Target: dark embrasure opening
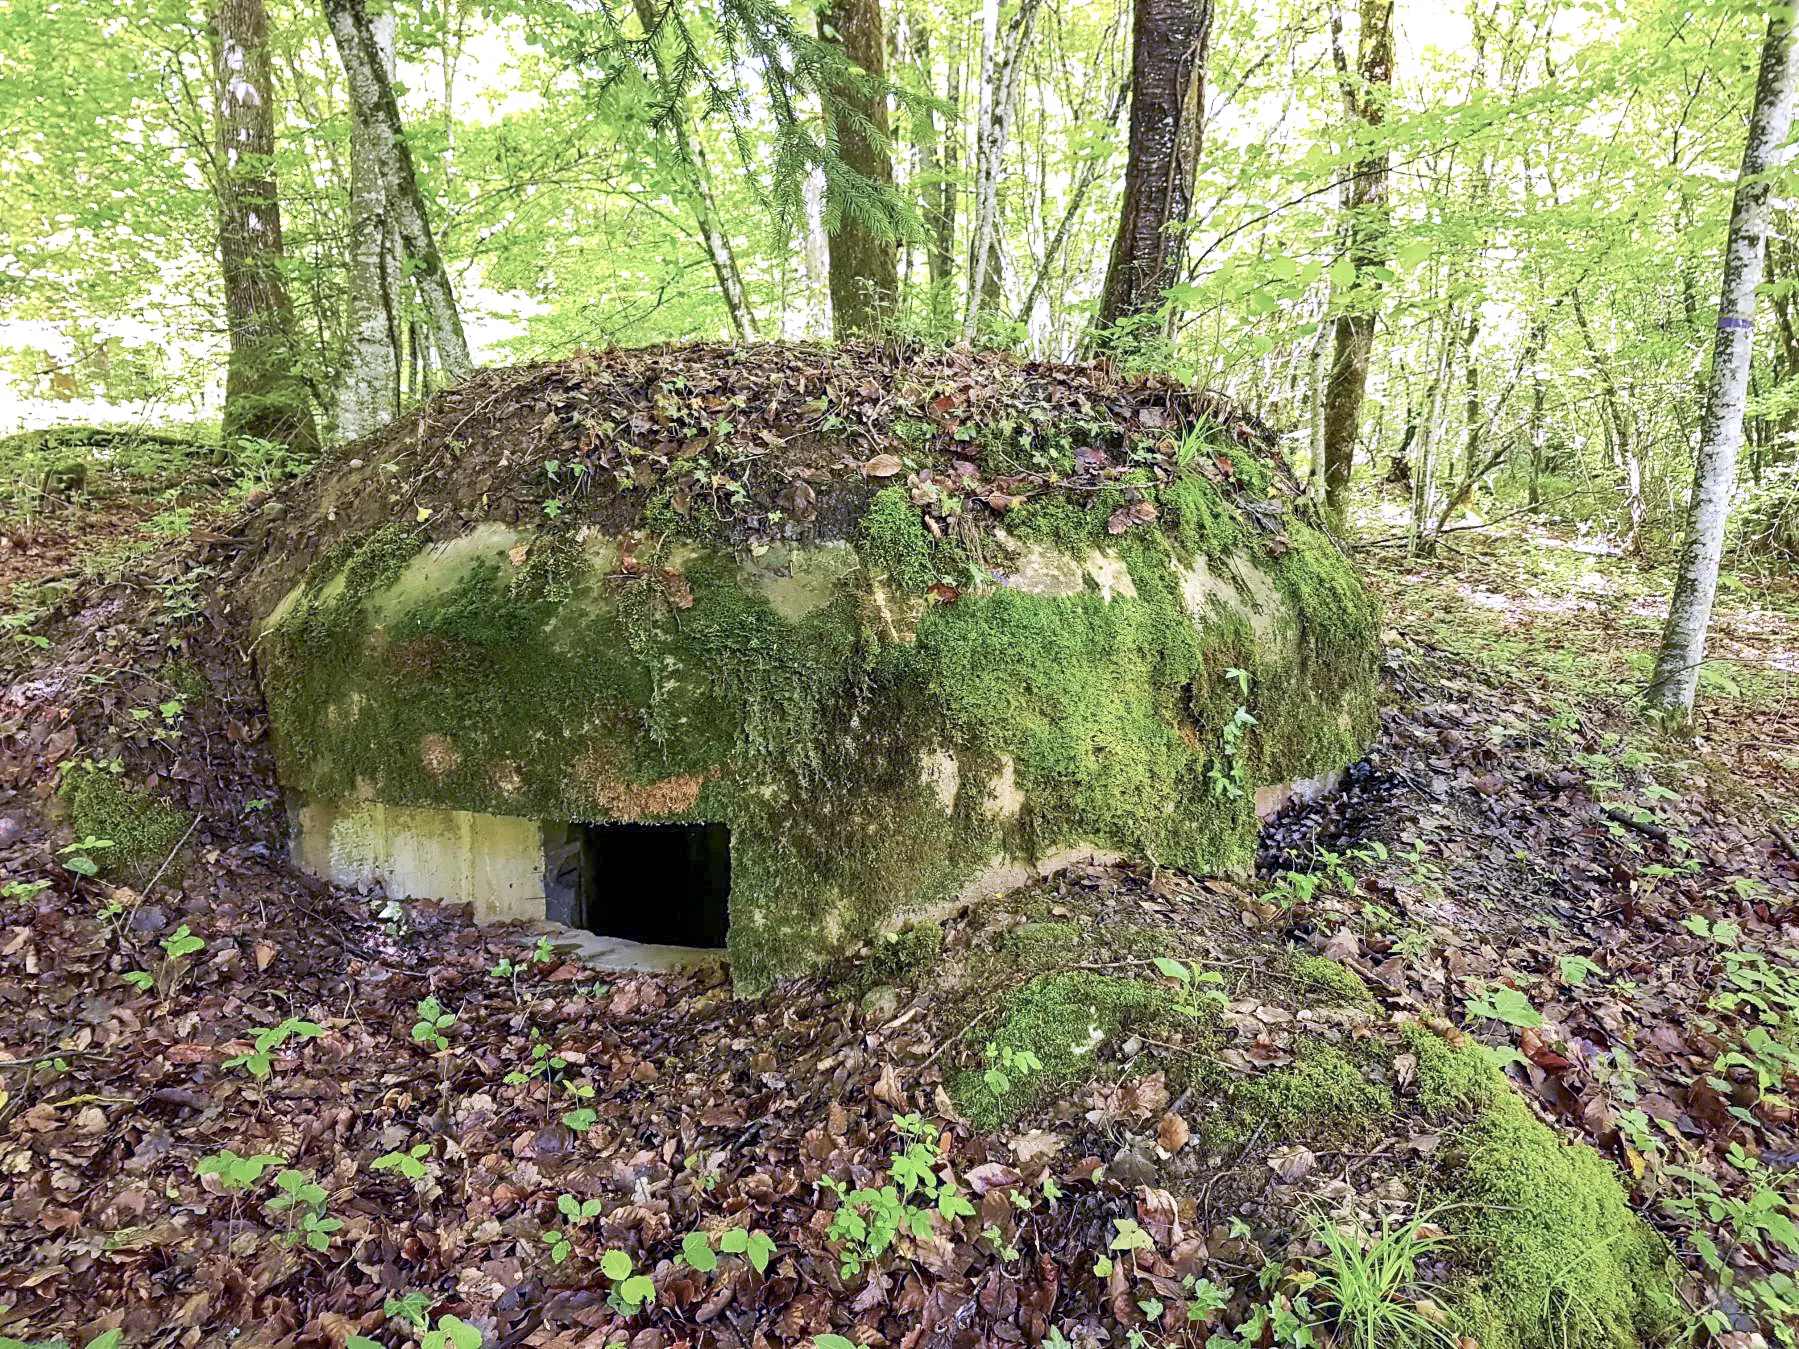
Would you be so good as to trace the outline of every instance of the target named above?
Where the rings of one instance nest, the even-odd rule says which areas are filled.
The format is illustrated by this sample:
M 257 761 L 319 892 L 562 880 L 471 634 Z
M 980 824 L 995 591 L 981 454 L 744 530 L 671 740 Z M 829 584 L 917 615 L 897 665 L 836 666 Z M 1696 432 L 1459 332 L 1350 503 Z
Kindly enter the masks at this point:
M 719 949 L 726 945 L 730 880 L 730 832 L 722 822 L 697 824 L 569 824 L 550 841 L 547 874 L 550 919 L 606 936 L 647 944 Z

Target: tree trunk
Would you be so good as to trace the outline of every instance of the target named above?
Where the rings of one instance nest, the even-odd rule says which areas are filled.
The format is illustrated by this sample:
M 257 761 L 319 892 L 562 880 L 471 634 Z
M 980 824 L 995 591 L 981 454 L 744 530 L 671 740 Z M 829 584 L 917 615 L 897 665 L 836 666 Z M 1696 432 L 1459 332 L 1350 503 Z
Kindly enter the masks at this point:
M 1003 303 L 1003 277 L 998 224 L 999 183 L 1003 168 L 1020 66 L 1041 0 L 1021 0 L 1001 39 L 999 33 L 999 0 L 987 0 L 984 7 L 983 80 L 976 147 L 976 174 L 970 249 L 968 294 L 963 329 L 964 341 L 974 340 L 982 307 Z
M 1017 322 L 1028 322 L 1045 287 L 1052 269 L 1061 256 L 1088 192 L 1096 179 L 1102 163 L 1102 156 L 1088 155 L 1084 163 L 1056 229 L 1044 249 L 1042 257 L 1036 268 L 1033 281 L 1016 313 Z M 1116 127 L 1128 98 L 1128 85 L 1121 85 L 1108 112 L 1107 126 Z
M 1356 304 L 1338 315 L 1334 324 L 1334 354 L 1326 395 L 1325 493 L 1327 510 L 1340 517 L 1353 467 L 1354 452 L 1371 357 L 1376 316 L 1371 307 Z M 1382 124 L 1394 68 L 1393 0 L 1362 0 L 1357 70 L 1359 87 L 1350 87 L 1340 61 L 1339 73 L 1345 80 L 1345 107 L 1351 118 L 1371 130 Z M 1388 155 L 1382 150 L 1358 161 L 1344 191 L 1343 205 L 1348 237 L 1348 254 L 1359 272 L 1382 263 L 1386 252 Z
M 1133 41 L 1130 126 L 1123 203 L 1095 325 L 1102 334 L 1135 317 L 1156 311 L 1166 291 L 1181 279 L 1197 161 L 1203 129 L 1203 83 L 1207 41 L 1212 17 L 1212 0 L 1133 0 Z
M 871 222 L 866 205 L 846 200 L 846 193 L 828 181 L 830 284 L 834 332 L 838 339 L 883 331 L 891 317 L 898 295 L 897 245 L 891 236 Z M 875 190 L 892 189 L 893 171 L 886 139 L 888 120 L 885 94 L 846 84 L 837 88 L 826 106 L 830 134 L 843 165 Z M 884 79 L 886 54 L 881 0 L 832 0 L 819 17 L 822 38 L 839 43 L 848 61 L 876 79 Z M 840 103 L 855 116 L 837 116 L 834 104 Z
M 227 444 L 242 435 L 277 442 L 308 453 L 318 444 L 306 383 L 296 370 L 292 309 L 282 273 L 283 241 L 273 161 L 274 123 L 267 19 L 262 0 L 216 0 L 211 24 L 220 247 L 227 327 L 230 343 L 223 426 Z
M 353 118 L 350 147 L 349 242 L 346 340 L 332 420 L 336 436 L 347 441 L 365 436 L 395 418 L 401 409 L 404 294 L 398 242 L 381 165 L 377 128 L 371 119 Z M 392 79 L 395 23 L 391 11 L 369 16 L 384 78 Z
M 751 340 L 757 335 L 757 326 L 734 250 L 717 206 L 703 143 L 692 131 L 685 107 L 677 101 L 672 107 L 671 134 L 678 166 L 688 181 L 687 204 L 693 214 L 706 253 L 735 334 L 739 340 Z M 659 18 L 651 0 L 635 0 L 635 10 L 646 37 L 654 37 Z M 651 41 L 654 64 L 665 88 L 673 88 L 659 42 Z
M 1768 175 L 1789 132 L 1799 68 L 1799 2 L 1784 0 L 1771 12 L 1728 233 L 1719 313 L 1683 547 L 1665 631 L 1645 701 L 1646 707 L 1677 723 L 1690 719 L 1716 591 L 1735 476 L 1751 354 L 1756 288 L 1760 281 L 1771 209 Z
M 380 49 L 362 0 L 325 0 L 326 15 L 345 70 L 353 115 L 359 125 L 367 123 L 371 153 L 379 163 L 393 217 L 427 321 L 440 368 L 452 380 L 466 373 L 472 364 L 451 284 L 438 252 L 393 89 L 381 66 Z
M 921 212 L 926 232 L 925 255 L 930 291 L 929 300 L 933 331 L 944 333 L 953 322 L 954 230 L 956 201 L 953 180 L 955 155 L 952 137 L 956 123 L 954 87 L 945 100 L 950 106 L 944 129 L 939 131 L 935 109 L 927 104 L 918 116 L 919 190 L 921 194 Z M 936 93 L 928 29 L 914 16 L 911 25 L 913 55 L 925 90 Z

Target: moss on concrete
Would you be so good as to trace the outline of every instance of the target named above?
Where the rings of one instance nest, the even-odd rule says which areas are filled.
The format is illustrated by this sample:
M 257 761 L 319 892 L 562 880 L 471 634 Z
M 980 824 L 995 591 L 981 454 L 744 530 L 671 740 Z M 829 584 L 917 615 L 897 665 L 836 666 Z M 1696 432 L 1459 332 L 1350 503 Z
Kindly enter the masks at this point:
M 1160 525 L 1107 536 L 1108 500 L 1079 504 L 1053 495 L 1006 515 L 1007 532 L 1062 548 L 1070 592 L 1036 593 L 968 581 L 972 544 L 934 539 L 903 486 L 877 491 L 848 548 L 743 558 L 709 543 L 693 508 L 678 518 L 687 537 L 601 537 L 485 526 L 424 552 L 410 531 L 391 525 L 332 555 L 270 616 L 257 646 L 284 784 L 308 795 L 556 820 L 724 820 L 733 830 L 731 949 L 740 987 L 751 988 L 855 946 L 908 911 L 951 899 L 989 863 L 1090 844 L 1199 873 L 1244 873 L 1254 856 L 1254 787 L 1336 769 L 1355 759 L 1373 728 L 1374 609 L 1333 544 L 1293 521 L 1292 546 L 1269 554 L 1208 482 L 1181 479 Z M 1237 557 L 1275 608 L 1266 634 L 1230 604 L 1197 614 L 1177 559 L 1189 547 Z M 943 574 L 965 583 L 949 603 L 922 594 Z M 1257 720 L 1233 742 L 1226 729 L 1241 707 Z M 1250 670 L 1249 692 L 1227 672 Z
M 862 555 L 871 573 L 886 580 L 900 591 L 920 594 L 937 579 L 938 569 L 935 544 L 903 486 L 889 486 L 874 495 L 863 523 Z
M 1497 1098 L 1458 1140 L 1463 1164 L 1446 1175 L 1450 1186 L 1444 1219 L 1468 1274 L 1459 1310 L 1485 1349 L 1629 1349 L 1671 1342 L 1682 1322 L 1667 1265 L 1669 1253 L 1662 1239 L 1633 1212 L 1614 1169 L 1588 1146 L 1565 1143 L 1510 1093 Z
M 97 770 L 78 768 L 65 780 L 63 791 L 78 838 L 90 837 L 112 841 L 112 848 L 94 850 L 91 855 L 105 873 L 142 886 L 173 853 L 188 828 L 190 817 L 139 789 L 129 787 L 116 776 Z

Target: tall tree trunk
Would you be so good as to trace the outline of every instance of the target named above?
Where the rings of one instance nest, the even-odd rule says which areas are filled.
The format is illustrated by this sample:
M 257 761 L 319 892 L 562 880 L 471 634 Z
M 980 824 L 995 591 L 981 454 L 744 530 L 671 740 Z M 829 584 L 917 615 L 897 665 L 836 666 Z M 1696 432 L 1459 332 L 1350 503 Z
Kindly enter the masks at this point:
M 401 409 L 402 345 L 405 299 L 398 240 L 381 165 L 378 129 L 370 119 L 354 118 L 350 146 L 349 243 L 346 345 L 334 399 L 333 428 L 339 438 L 349 440 L 367 435 L 396 417 Z M 392 79 L 395 23 L 391 11 L 370 15 L 370 25 L 379 54 L 384 78 Z
M 282 273 L 283 241 L 273 161 L 274 125 L 267 17 L 261 0 L 216 0 L 211 25 L 215 107 L 220 252 L 230 350 L 223 421 L 224 439 L 251 436 L 310 452 L 318 444 L 306 383 L 296 371 L 292 308 Z
M 1625 400 L 1613 376 L 1609 362 L 1598 346 L 1583 306 L 1579 288 L 1570 291 L 1573 311 L 1585 345 L 1600 379 L 1603 405 L 1607 414 L 1607 442 L 1615 465 L 1624 479 L 1628 523 L 1623 550 L 1633 554 L 1639 545 L 1645 507 L 1641 493 L 1641 462 L 1636 450 L 1632 424 L 1625 411 Z
M 1133 38 L 1130 127 L 1123 202 L 1095 325 L 1102 334 L 1124 321 L 1157 310 L 1166 291 L 1181 278 L 1197 161 L 1203 130 L 1203 83 L 1207 41 L 1212 18 L 1212 0 L 1133 0 Z
M 1326 394 L 1325 495 L 1327 509 L 1340 517 L 1351 474 L 1372 351 L 1376 315 L 1368 305 L 1356 305 L 1341 311 L 1334 321 L 1334 353 Z M 1394 68 L 1393 0 L 1362 0 L 1356 86 L 1350 85 L 1339 54 L 1339 74 L 1344 80 L 1346 110 L 1351 119 L 1371 131 L 1382 124 Z M 1384 261 L 1387 226 L 1388 155 L 1382 150 L 1358 161 L 1344 190 L 1343 206 L 1348 236 L 1348 257 L 1359 273 Z
M 983 80 L 976 146 L 976 168 L 969 264 L 969 282 L 963 329 L 964 341 L 974 340 L 981 310 L 1004 302 L 999 226 L 999 188 L 1015 99 L 1018 74 L 1041 0 L 1021 0 L 1002 37 L 999 33 L 999 0 L 986 0 L 983 13 Z
M 753 339 L 758 331 L 736 256 L 714 196 L 709 165 L 701 139 L 695 136 L 685 107 L 677 101 L 672 107 L 670 132 L 678 168 L 686 180 L 687 206 L 691 210 L 735 335 L 741 340 Z M 660 17 L 651 0 L 635 0 L 635 11 L 646 37 L 655 38 Z M 660 43 L 652 39 L 652 52 L 656 69 L 665 87 L 673 87 Z
M 952 71 L 945 101 L 950 105 L 945 127 L 939 130 L 935 108 L 927 104 L 917 116 L 919 169 L 918 188 L 925 232 L 925 258 L 930 289 L 930 306 L 933 331 L 945 331 L 953 321 L 954 236 L 956 205 L 954 182 L 955 147 L 953 142 L 956 98 Z M 914 13 L 909 20 L 909 34 L 919 77 L 926 90 L 936 96 L 929 28 Z
M 380 49 L 362 0 L 325 0 L 326 15 L 346 73 L 353 116 L 358 124 L 368 124 L 371 153 L 379 163 L 393 217 L 427 321 L 440 368 L 452 380 L 466 373 L 472 364 L 453 291 L 436 244 L 392 85 L 381 66 Z
M 1771 209 L 1768 175 L 1789 132 L 1799 71 L 1799 2 L 1784 0 L 1771 11 L 1727 239 L 1719 314 L 1688 513 L 1687 530 L 1665 631 L 1644 704 L 1667 718 L 1683 722 L 1690 719 L 1716 591 L 1735 476 L 1752 346 L 1755 291 L 1760 281 Z
M 882 331 L 890 319 L 898 294 L 897 245 L 893 238 L 870 221 L 866 207 L 845 199 L 845 194 L 828 183 L 830 283 L 834 333 L 839 338 Z M 849 170 L 876 189 L 892 189 L 893 169 L 886 139 L 888 120 L 885 93 L 845 84 L 834 91 L 836 100 L 855 116 L 836 116 L 833 100 L 827 100 L 827 116 L 838 156 Z M 884 79 L 886 52 L 881 0 L 832 0 L 818 18 L 822 37 L 840 44 L 848 61 L 876 79 Z

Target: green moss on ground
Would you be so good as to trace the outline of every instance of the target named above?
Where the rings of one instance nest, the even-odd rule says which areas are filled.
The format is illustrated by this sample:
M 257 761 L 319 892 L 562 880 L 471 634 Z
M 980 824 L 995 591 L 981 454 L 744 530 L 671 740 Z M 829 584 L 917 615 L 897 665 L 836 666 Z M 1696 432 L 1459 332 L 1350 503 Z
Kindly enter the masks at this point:
M 63 791 L 77 836 L 111 840 L 112 848 L 94 850 L 91 855 L 105 873 L 143 885 L 175 850 L 189 826 L 189 817 L 141 790 L 131 788 L 111 774 L 78 768 L 65 782 Z
M 1349 1007 L 1372 1008 L 1376 1005 L 1373 995 L 1355 972 L 1325 957 L 1302 953 L 1293 953 L 1283 962 L 1280 972 L 1290 985 L 1294 996 L 1300 1005 L 1314 1007 Z
M 1180 1021 L 1193 1024 L 1176 1009 L 1172 995 L 1165 989 L 1143 981 L 1083 971 L 1039 975 L 1006 997 L 998 1020 L 989 1031 L 978 1026 L 970 1031 L 971 1040 L 993 1047 L 985 1066 L 1001 1070 L 1010 1081 L 1004 1090 L 996 1092 L 980 1070 L 966 1070 L 951 1077 L 950 1092 L 957 1107 L 979 1129 L 993 1129 L 1011 1120 L 1072 1083 L 1094 1081 L 1104 1071 L 1099 1059 L 1103 1046 L 1130 1033 L 1154 1033 Z M 1005 1052 L 1033 1054 L 1042 1066 L 1032 1072 L 1006 1067 Z
M 1407 1050 L 1416 1058 L 1415 1098 L 1419 1106 L 1434 1116 L 1469 1110 L 1485 1110 L 1510 1090 L 1508 1082 L 1481 1045 L 1470 1039 L 1459 1048 L 1452 1048 L 1443 1038 L 1422 1025 L 1411 1023 L 1400 1029 Z
M 1363 1132 L 1395 1112 L 1395 1098 L 1390 1087 L 1369 1081 L 1367 1068 L 1333 1045 L 1316 1042 L 1299 1048 L 1292 1064 L 1233 1084 L 1230 1104 L 1239 1131 L 1261 1129 L 1268 1138 L 1315 1138 L 1335 1132 Z
M 1632 1211 L 1615 1170 L 1590 1147 L 1565 1143 L 1510 1093 L 1498 1098 L 1457 1141 L 1466 1160 L 1451 1174 L 1444 1219 L 1469 1275 L 1459 1310 L 1485 1349 L 1630 1349 L 1672 1342 L 1682 1323 L 1663 1240 Z

